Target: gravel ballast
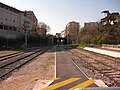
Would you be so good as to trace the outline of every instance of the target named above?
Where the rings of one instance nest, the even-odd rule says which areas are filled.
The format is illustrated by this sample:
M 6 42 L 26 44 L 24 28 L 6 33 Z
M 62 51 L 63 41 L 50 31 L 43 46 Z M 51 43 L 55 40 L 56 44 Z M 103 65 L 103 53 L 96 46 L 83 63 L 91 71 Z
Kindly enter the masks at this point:
M 55 59 L 54 55 L 55 55 L 54 51 L 55 49 L 53 48 L 49 50 L 43 54 L 39 56 L 31 62 L 27 64 L 18 70 L 17 70 L 13 73 L 12 74 L 9 78 L 0 83 L 0 90 L 32 90 L 34 87 L 37 81 L 38 83 L 38 80 L 40 84 L 41 86 L 41 87 L 45 84 L 52 78 L 54 78 L 54 74 L 55 70 L 54 72 L 55 64 Z

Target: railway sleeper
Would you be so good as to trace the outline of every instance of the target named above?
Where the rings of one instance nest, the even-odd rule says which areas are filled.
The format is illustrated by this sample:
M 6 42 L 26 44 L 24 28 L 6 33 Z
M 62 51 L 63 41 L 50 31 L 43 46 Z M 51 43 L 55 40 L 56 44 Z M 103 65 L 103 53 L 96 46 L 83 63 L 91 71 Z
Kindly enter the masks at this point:
M 120 75 L 120 73 L 110 72 L 111 73 L 107 73 L 107 75 Z
M 120 75 L 112 75 L 108 77 L 115 78 L 115 80 L 120 80 Z
M 112 71 L 103 71 L 101 70 L 102 73 L 108 73 L 106 74 L 113 73 L 115 71 L 110 70 Z
M 114 77 L 114 80 L 118 81 L 119 84 L 120 82 L 120 77 Z

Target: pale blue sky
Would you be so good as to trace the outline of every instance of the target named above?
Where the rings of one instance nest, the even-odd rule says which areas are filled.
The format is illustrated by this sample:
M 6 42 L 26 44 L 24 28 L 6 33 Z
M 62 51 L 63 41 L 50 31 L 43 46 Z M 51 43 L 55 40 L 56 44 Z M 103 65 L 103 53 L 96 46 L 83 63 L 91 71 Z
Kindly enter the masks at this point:
M 16 8 L 22 11 L 26 10 L 30 10 L 34 11 L 35 14 L 38 19 L 39 22 L 44 22 L 50 26 L 51 28 L 50 34 L 51 33 L 56 34 L 54 33 L 60 32 L 64 30 L 67 23 L 71 21 L 75 21 L 80 22 L 80 25 L 84 26 L 84 22 L 90 22 L 90 21 L 94 22 L 100 20 L 101 17 L 103 17 L 103 14 L 101 14 L 101 11 L 105 10 L 109 10 L 110 12 L 117 11 L 120 13 L 120 0 L 0 0 L 0 2 L 1 2 Z

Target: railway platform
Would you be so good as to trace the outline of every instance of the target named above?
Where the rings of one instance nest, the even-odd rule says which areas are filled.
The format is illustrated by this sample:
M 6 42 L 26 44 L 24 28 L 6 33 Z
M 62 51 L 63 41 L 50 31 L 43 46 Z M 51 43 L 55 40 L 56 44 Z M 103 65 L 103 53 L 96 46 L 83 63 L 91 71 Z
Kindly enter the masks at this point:
M 63 48 L 59 47 L 56 47 L 56 66 L 55 70 L 56 74 L 55 73 L 55 78 L 51 84 L 50 84 L 46 87 L 39 89 L 42 90 L 74 90 L 78 88 L 94 87 L 107 87 L 106 86 L 101 80 L 101 83 L 100 82 L 99 80 L 97 83 L 97 80 L 92 79 L 85 74 L 72 60 L 65 52 Z M 99 85 L 101 84 L 102 85 L 101 86 Z
M 114 57 L 119 58 L 120 58 L 120 52 L 119 51 L 115 51 L 114 49 L 114 51 L 105 49 L 95 48 L 90 47 L 86 47 L 83 49 L 90 51 L 92 51 L 98 53 L 103 54 Z

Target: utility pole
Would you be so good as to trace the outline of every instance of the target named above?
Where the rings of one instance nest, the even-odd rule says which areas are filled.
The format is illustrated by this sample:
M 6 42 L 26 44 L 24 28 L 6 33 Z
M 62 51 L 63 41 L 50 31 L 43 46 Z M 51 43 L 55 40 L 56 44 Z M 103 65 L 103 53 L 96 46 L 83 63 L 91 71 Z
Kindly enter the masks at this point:
M 27 33 L 29 32 L 27 32 L 25 24 L 24 24 L 25 36 L 25 49 L 27 49 Z
M 27 49 L 27 31 L 25 31 L 25 49 Z
M 52 35 L 52 46 L 53 44 L 53 39 L 54 37 Z
M 7 44 L 6 48 L 8 49 L 8 29 L 7 32 Z

